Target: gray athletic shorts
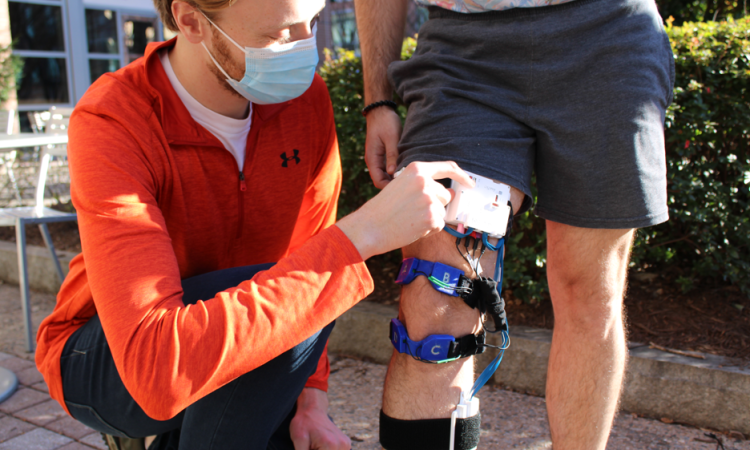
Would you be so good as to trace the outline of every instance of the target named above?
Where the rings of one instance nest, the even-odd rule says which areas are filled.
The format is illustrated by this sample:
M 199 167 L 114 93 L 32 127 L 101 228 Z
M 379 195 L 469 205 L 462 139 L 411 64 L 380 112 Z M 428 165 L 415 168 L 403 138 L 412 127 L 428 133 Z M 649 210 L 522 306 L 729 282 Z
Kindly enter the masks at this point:
M 431 7 L 429 19 L 420 30 L 416 52 L 410 60 L 391 64 L 388 78 L 408 107 L 408 114 L 400 144 L 399 168 L 415 161 L 455 160 L 463 169 L 512 185 L 527 194 L 523 210 L 530 208 L 532 171 L 536 173 L 538 197 L 535 213 L 544 219 L 584 228 L 639 228 L 667 221 L 666 170 L 663 126 L 666 107 L 671 103 L 674 80 L 674 62 L 670 44 L 653 0 L 578 0 L 560 5 L 466 14 Z

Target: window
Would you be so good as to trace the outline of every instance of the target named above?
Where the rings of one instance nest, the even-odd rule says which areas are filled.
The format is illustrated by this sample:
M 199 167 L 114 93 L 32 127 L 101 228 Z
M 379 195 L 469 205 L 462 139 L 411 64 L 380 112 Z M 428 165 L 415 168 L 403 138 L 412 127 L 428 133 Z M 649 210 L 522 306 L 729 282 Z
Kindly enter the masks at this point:
M 88 56 L 90 79 L 91 84 L 96 80 L 104 73 L 115 71 L 120 68 L 120 53 L 119 46 L 117 13 L 111 10 L 102 10 L 88 9 L 85 11 L 86 23 Z
M 331 30 L 334 49 L 342 48 L 348 50 L 359 50 L 359 39 L 357 30 L 355 17 L 353 9 L 346 9 L 336 10 L 332 11 L 331 20 Z
M 145 17 L 129 15 L 110 10 L 86 9 L 86 22 L 89 70 L 92 83 L 104 73 L 115 71 L 127 64 L 144 55 L 146 46 L 157 39 L 157 28 L 158 20 L 154 17 Z
M 11 34 L 16 43 L 15 50 L 56 51 L 64 51 L 64 37 L 61 6 L 44 5 L 10 2 L 8 6 L 10 15 Z
M 45 105 L 70 102 L 69 63 L 66 47 L 64 13 L 63 6 L 60 0 L 35 0 L 33 1 L 8 1 L 8 8 L 10 16 L 11 34 L 14 44 L 13 52 L 22 58 L 23 68 L 17 87 L 19 109 L 33 105 Z
M 89 53 L 98 54 L 119 54 L 117 30 L 117 13 L 110 10 L 99 10 L 87 9 L 85 12 L 88 43 L 88 49 Z
M 47 104 L 52 103 L 69 103 L 68 81 L 65 58 L 43 58 L 25 57 L 23 61 L 23 68 L 20 82 L 17 86 L 17 94 L 19 105 Z
M 144 55 L 147 44 L 156 41 L 157 18 L 130 16 L 124 16 L 123 21 L 124 39 L 126 64 Z
M 120 68 L 120 63 L 119 59 L 98 59 L 90 58 L 89 61 L 89 68 L 91 83 L 95 81 L 102 75 L 109 72 L 114 72 Z

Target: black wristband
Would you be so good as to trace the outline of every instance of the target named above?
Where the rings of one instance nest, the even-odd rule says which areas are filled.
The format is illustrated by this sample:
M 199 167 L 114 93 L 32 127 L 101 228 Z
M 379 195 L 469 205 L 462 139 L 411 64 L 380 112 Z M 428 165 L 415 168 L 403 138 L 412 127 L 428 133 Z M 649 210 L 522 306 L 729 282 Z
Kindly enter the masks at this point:
M 388 100 L 383 100 L 381 101 L 375 102 L 368 105 L 362 110 L 362 115 L 366 117 L 367 114 L 373 109 L 383 106 L 388 106 L 395 111 L 397 110 L 397 105 L 394 101 Z

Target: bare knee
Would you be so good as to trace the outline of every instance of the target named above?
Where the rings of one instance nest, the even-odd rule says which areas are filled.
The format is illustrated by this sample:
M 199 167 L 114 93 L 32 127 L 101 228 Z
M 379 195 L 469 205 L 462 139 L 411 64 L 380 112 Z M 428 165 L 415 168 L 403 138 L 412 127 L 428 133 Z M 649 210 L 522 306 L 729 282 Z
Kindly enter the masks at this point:
M 547 221 L 548 239 L 548 277 L 555 316 L 556 326 L 574 326 L 582 331 L 601 332 L 622 321 L 622 302 L 626 285 L 627 268 L 633 234 L 633 230 L 607 230 L 578 228 Z
M 457 337 L 478 332 L 481 325 L 479 313 L 470 307 L 459 297 L 454 297 L 441 293 L 434 289 L 425 277 L 417 277 L 413 282 L 403 287 L 401 296 L 399 317 L 406 327 L 411 339 L 420 340 L 432 334 L 450 334 Z M 469 274 L 471 270 L 467 263 L 458 254 L 454 245 L 455 238 L 446 233 L 441 232 L 422 239 L 403 249 L 404 258 L 414 257 L 424 260 L 442 263 L 460 269 Z

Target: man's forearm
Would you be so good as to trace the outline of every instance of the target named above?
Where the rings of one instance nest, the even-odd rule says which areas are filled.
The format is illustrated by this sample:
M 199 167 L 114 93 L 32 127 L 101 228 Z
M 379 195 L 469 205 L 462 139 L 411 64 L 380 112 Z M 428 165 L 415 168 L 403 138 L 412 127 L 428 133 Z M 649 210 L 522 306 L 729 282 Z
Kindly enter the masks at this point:
M 363 65 L 365 92 L 365 104 L 383 100 L 390 100 L 392 96 L 392 88 L 387 79 L 387 68 L 390 63 L 400 58 L 406 15 L 407 0 L 355 0 L 355 7 L 358 31 L 361 45 Z

